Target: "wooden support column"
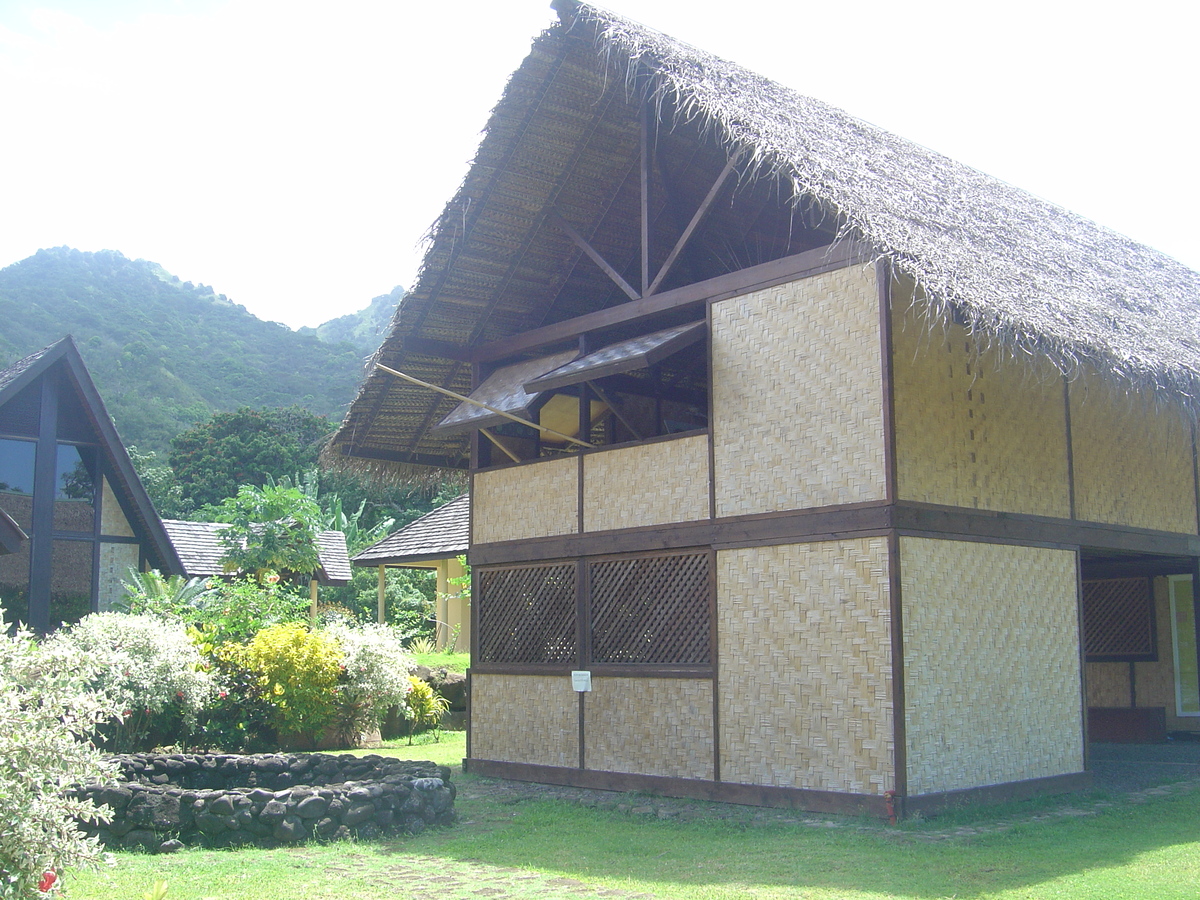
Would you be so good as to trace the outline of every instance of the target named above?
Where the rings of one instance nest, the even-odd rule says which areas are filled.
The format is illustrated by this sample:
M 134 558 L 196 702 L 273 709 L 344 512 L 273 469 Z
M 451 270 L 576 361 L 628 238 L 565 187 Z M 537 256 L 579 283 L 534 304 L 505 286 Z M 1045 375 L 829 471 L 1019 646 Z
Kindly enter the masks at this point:
M 318 582 L 315 578 L 310 580 L 309 586 L 310 606 L 310 620 L 315 624 L 317 618 L 318 598 Z
M 378 573 L 377 592 L 377 620 L 379 624 L 386 624 L 386 567 L 380 564 L 377 568 Z

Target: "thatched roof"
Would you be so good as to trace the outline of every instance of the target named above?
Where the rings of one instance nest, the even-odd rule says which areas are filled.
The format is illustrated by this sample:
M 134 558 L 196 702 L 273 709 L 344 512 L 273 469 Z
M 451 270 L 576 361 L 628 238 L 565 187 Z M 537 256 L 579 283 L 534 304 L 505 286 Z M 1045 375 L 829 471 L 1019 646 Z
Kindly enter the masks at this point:
M 678 278 L 695 281 L 844 236 L 861 240 L 918 284 L 936 316 L 953 315 L 984 338 L 1014 352 L 1043 354 L 1068 376 L 1089 365 L 1135 389 L 1150 389 L 1200 406 L 1200 275 L 1165 255 L 1063 209 L 768 79 L 595 6 L 559 0 L 560 22 L 539 36 L 499 101 L 467 178 L 434 227 L 418 283 L 405 299 L 378 357 L 382 363 L 463 393 L 471 387 L 467 350 L 512 334 L 611 306 L 626 299 L 547 217 L 555 210 L 629 278 L 638 265 L 638 115 L 645 95 L 656 114 L 655 148 L 658 191 L 682 209 L 692 210 L 730 155 L 742 150 L 734 196 L 706 220 L 698 252 Z M 331 461 L 354 456 L 362 466 L 464 465 L 466 439 L 427 433 L 455 404 L 375 370 L 367 378 L 325 457 Z M 682 229 L 665 202 L 653 214 L 653 271 Z M 776 247 L 751 247 L 751 235 L 784 235 Z M 771 215 L 789 216 L 772 230 Z

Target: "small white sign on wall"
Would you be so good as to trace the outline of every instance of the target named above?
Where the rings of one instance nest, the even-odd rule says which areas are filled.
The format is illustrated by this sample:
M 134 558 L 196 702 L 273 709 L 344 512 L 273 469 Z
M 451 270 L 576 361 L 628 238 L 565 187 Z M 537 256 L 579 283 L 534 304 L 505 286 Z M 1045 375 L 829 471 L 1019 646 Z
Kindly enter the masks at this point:
M 591 675 L 590 671 L 572 671 L 571 676 L 573 689 L 577 692 L 590 692 L 592 688 L 591 685 Z

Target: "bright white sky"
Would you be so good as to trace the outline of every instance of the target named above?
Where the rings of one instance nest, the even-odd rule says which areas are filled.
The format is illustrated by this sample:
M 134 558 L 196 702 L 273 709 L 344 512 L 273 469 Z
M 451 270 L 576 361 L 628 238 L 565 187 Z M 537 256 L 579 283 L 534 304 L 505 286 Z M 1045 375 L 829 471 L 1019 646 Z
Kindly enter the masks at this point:
M 419 260 L 419 240 L 465 174 L 487 115 L 536 33 L 555 17 L 544 0 L 0 0 L 0 268 L 50 246 L 113 250 L 158 262 L 181 279 L 206 283 L 261 317 L 298 327 L 354 311 L 397 284 L 411 286 Z M 1200 268 L 1196 34 L 1200 32 L 1200 4 L 1180 0 L 1122 3 L 1013 0 L 999 5 L 936 0 L 860 0 L 856 3 L 743 0 L 706 4 L 693 0 L 611 0 L 616 10 L 1052 200 Z

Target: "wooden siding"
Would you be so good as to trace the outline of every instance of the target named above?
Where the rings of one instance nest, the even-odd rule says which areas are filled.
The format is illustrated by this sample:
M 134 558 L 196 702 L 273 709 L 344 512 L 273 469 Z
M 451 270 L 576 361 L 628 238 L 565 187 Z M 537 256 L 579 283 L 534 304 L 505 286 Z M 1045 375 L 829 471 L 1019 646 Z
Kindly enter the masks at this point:
M 1082 713 L 1075 554 L 1069 551 L 993 544 L 901 537 L 900 547 L 903 617 L 906 750 L 908 795 L 921 795 L 1082 772 Z
M 778 511 L 884 499 L 886 493 L 880 335 L 874 266 L 856 265 L 712 304 L 712 401 L 717 517 Z
M 894 788 L 888 557 L 884 538 L 863 539 L 730 550 L 718 552 L 718 605 L 720 760 L 722 782 L 881 795 Z
M 593 691 L 585 695 L 585 767 L 592 770 L 711 780 L 714 776 L 712 681 L 704 679 L 593 678 Z
M 708 441 L 705 435 L 586 454 L 584 464 L 584 531 L 593 531 L 650 526 L 707 519 L 709 510 Z

